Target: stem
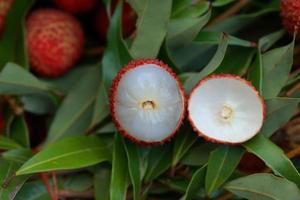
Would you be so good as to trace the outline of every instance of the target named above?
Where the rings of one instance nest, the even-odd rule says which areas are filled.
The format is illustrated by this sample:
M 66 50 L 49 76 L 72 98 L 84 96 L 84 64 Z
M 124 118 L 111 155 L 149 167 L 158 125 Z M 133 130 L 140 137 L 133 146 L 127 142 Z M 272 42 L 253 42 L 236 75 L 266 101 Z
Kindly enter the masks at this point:
M 57 200 L 57 199 L 54 194 L 52 190 L 50 183 L 49 185 L 48 177 L 47 173 L 41 173 L 39 174 L 45 186 L 45 187 L 47 190 L 50 196 L 51 200 Z

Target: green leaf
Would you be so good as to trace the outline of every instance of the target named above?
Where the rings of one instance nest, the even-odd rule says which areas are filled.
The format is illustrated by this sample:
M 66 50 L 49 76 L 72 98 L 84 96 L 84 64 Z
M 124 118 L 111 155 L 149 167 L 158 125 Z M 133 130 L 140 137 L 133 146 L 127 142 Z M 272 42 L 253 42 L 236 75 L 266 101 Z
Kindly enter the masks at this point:
M 206 166 L 206 165 L 200 168 L 196 171 L 195 171 L 187 188 L 185 194 L 182 198 L 182 200 L 188 200 L 193 199 L 200 188 L 204 186 L 205 182 Z
M 118 5 L 114 12 L 114 14 L 110 22 L 110 25 L 108 30 L 107 39 L 107 46 L 103 54 L 102 65 L 102 80 L 104 84 L 105 89 L 108 91 L 110 87 L 112 81 L 115 76 L 121 68 L 131 60 L 131 57 L 125 44 L 122 38 L 121 39 L 120 18 L 122 9 L 121 5 Z M 108 101 L 108 98 L 106 94 L 106 99 L 104 100 Z
M 192 166 L 200 166 L 204 165 L 208 162 L 209 158 L 209 156 L 213 150 L 215 150 L 218 146 L 214 144 L 210 143 L 202 143 L 196 142 L 193 146 L 185 155 L 181 160 L 180 163 L 185 165 Z
M 22 148 L 22 146 L 14 141 L 14 140 L 11 139 L 3 136 L 0 136 L 0 149 L 6 150 L 13 149 Z
M 184 129 L 187 131 L 181 131 L 180 133 L 176 135 L 173 149 L 173 153 L 172 166 L 175 166 L 192 146 L 195 142 L 197 140 L 197 136 L 191 131 L 188 130 L 190 129 Z
M 8 161 L 0 159 L 0 199 L 6 200 L 13 199 L 24 183 L 29 177 L 30 176 L 23 176 L 15 177 L 15 173 L 22 163 L 16 163 L 12 161 Z
M 31 149 L 25 149 L 21 148 L 19 149 L 15 149 L 7 151 L 2 153 L 2 157 L 6 160 L 12 161 L 14 162 L 23 164 L 24 163 L 33 156 Z
M 212 4 L 213 6 L 217 7 L 224 6 L 231 3 L 235 1 L 238 1 L 236 0 L 214 0 Z
M 80 174 L 75 174 L 71 176 L 69 176 L 65 179 L 62 187 L 65 189 L 77 192 L 83 192 L 88 189 L 92 187 L 93 185 L 93 178 L 90 174 L 86 173 L 78 173 Z
M 225 55 L 228 44 L 228 36 L 225 34 L 221 34 L 220 41 L 218 48 L 215 54 L 211 60 L 205 67 L 202 71 L 197 74 L 194 74 L 185 81 L 184 86 L 185 90 L 188 92 L 195 86 L 197 82 L 206 76 L 212 73 L 213 72 L 218 68 L 222 61 Z
M 262 93 L 263 73 L 262 57 L 261 52 L 259 48 L 257 48 L 256 58 L 255 59 L 254 63 L 250 67 L 250 71 L 248 75 L 248 79 L 259 92 Z
M 182 9 L 178 10 L 180 11 L 172 12 L 172 18 L 184 18 L 188 17 L 190 18 L 194 17 L 198 17 L 202 15 L 209 10 L 210 6 L 210 3 L 206 1 L 200 1 L 195 4 L 191 3 L 193 4 L 188 5 Z
M 286 83 L 293 64 L 293 57 L 294 41 L 289 44 L 289 45 L 271 50 L 262 55 L 263 71 L 263 90 L 262 88 L 264 98 L 272 98 L 277 96 L 281 90 L 282 88 Z
M 254 154 L 264 161 L 266 165 L 272 169 L 275 173 L 286 178 L 291 181 L 295 182 L 299 187 L 300 185 L 300 175 L 297 170 L 293 164 L 284 153 L 281 149 L 269 140 L 259 133 L 257 136 L 252 139 L 248 142 L 245 143 L 244 146 L 247 150 L 248 151 Z
M 168 26 L 167 36 L 166 41 L 167 41 L 167 45 L 172 48 L 185 45 L 193 41 L 194 39 L 202 28 L 206 25 L 209 20 L 211 16 L 211 10 L 202 16 L 198 18 L 182 18 L 174 19 L 170 20 L 170 22 Z
M 135 59 L 142 58 L 154 58 L 158 55 L 159 51 L 167 32 L 167 26 L 171 12 L 172 0 L 166 0 L 162 1 L 158 0 L 145 0 L 143 5 L 142 12 L 138 12 L 137 30 L 137 34 L 134 40 L 130 49 L 131 53 Z
M 148 165 L 145 175 L 144 179 L 147 184 L 159 176 L 163 173 L 171 166 L 172 162 L 172 158 L 171 151 L 172 153 L 171 145 L 169 144 L 165 144 L 164 146 L 154 147 L 150 149 L 147 160 L 149 164 Z
M 205 182 L 205 189 L 207 194 L 209 195 L 222 185 L 231 175 L 234 171 L 238 164 L 244 152 L 243 148 L 226 146 L 222 146 L 211 152 L 208 163 Z
M 199 42 L 211 44 L 217 44 L 219 43 L 220 33 L 218 32 L 210 32 L 202 31 L 200 32 L 199 32 L 194 41 L 195 42 Z M 229 35 L 228 36 L 228 43 L 229 45 L 247 47 L 253 47 L 255 43 L 245 40 Z
M 123 140 L 123 142 L 125 149 L 128 161 L 128 165 L 129 173 L 132 185 L 133 185 L 133 189 L 134 197 L 135 200 L 139 200 L 141 195 L 141 172 L 140 167 L 141 169 L 140 162 L 140 156 L 139 149 L 137 145 L 127 140 Z
M 95 91 L 94 87 L 100 84 L 100 68 L 95 67 L 88 70 L 83 76 L 73 89 L 64 100 L 57 112 L 51 125 L 46 143 L 48 144 L 57 141 L 62 138 L 69 136 L 79 135 L 84 133 L 90 125 L 92 117 L 92 113 L 93 107 L 96 97 Z
M 95 199 L 98 200 L 110 200 L 109 195 L 110 185 L 111 169 L 107 167 L 100 167 L 95 174 L 94 179 L 94 185 Z
M 60 100 L 59 97 L 53 96 L 53 98 L 50 96 L 43 95 L 37 94 L 31 94 L 29 95 L 25 95 L 21 97 L 21 101 L 24 107 L 25 111 L 33 113 L 40 115 L 47 114 L 51 113 L 52 114 L 54 110 L 55 110 L 59 100 Z
M 15 117 L 11 125 L 10 129 L 10 135 L 12 139 L 20 144 L 25 148 L 30 148 L 29 133 L 25 120 L 24 115 L 20 116 Z
M 122 139 L 119 133 L 116 133 L 115 138 L 113 149 L 112 170 L 111 180 L 110 189 L 110 199 L 113 200 L 124 200 L 126 199 L 126 195 L 128 184 L 128 169 L 127 165 L 126 154 L 123 143 L 122 144 Z
M 0 39 L 0 69 L 2 69 L 4 65 L 8 62 L 15 62 L 26 68 L 28 68 L 27 52 L 25 32 L 24 21 L 27 12 L 36 0 L 28 0 L 26 1 L 17 1 L 13 3 L 6 17 L 5 31 L 4 32 Z
M 51 200 L 51 199 L 47 190 L 45 186 L 42 181 L 34 181 L 26 183 L 24 185 L 17 194 L 14 200 Z
M 286 30 L 280 30 L 278 31 L 277 31 L 273 33 L 267 35 L 259 39 L 259 47 L 262 52 L 266 51 L 267 50 L 271 47 L 280 39 L 284 36 L 286 32 L 284 31 Z
M 252 61 L 255 54 L 254 50 L 250 48 L 238 47 L 234 47 L 230 46 L 227 51 L 225 56 L 220 66 L 215 72 L 216 73 L 227 73 L 234 74 L 242 76 L 246 73 Z
M 44 94 L 50 91 L 50 89 L 47 85 L 40 81 L 29 72 L 28 71 L 13 63 L 10 63 L 6 64 L 0 75 L 0 94 L 7 94 L 18 95 L 31 94 L 40 93 Z
M 67 138 L 51 145 L 50 145 L 34 156 L 28 161 L 17 171 L 17 175 L 27 174 L 41 172 L 56 170 L 76 169 L 96 164 L 101 162 L 110 160 L 110 153 L 105 143 L 95 136 L 79 136 L 77 137 Z
M 289 200 L 293 200 L 300 199 L 300 195 L 299 190 L 295 184 L 283 178 L 274 176 L 275 175 L 264 173 L 255 174 L 239 178 L 234 180 L 230 182 L 225 185 L 225 189 L 226 189 L 235 194 L 244 198 L 251 200 L 278 200 L 282 199 Z
M 274 99 L 270 99 L 266 100 L 267 109 L 266 118 L 262 127 L 261 132 L 264 136 L 269 137 L 278 129 L 288 122 L 292 116 L 296 113 L 300 99 L 298 98 L 272 98 Z

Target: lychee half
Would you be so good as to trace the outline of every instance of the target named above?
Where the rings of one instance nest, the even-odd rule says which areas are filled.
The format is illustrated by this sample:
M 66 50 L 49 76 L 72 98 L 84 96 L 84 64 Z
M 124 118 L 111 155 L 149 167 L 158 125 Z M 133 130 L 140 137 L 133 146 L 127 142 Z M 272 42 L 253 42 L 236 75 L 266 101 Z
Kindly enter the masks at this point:
M 298 0 L 281 0 L 280 9 L 281 19 L 282 17 L 282 22 L 285 28 L 292 34 L 294 33 L 296 27 L 299 29 L 300 23 L 300 1 Z M 299 30 L 298 32 L 297 36 L 298 38 L 300 37 Z
M 96 3 L 97 3 L 96 0 L 54 0 L 54 1 L 56 5 L 64 10 L 73 14 L 83 13 L 92 10 Z
M 218 75 L 212 75 L 200 81 L 193 89 L 189 97 L 188 104 L 189 120 L 195 131 L 201 136 L 212 142 L 231 144 L 238 144 L 247 141 L 258 133 L 262 126 L 265 115 L 265 104 L 259 93 L 251 84 L 251 83 L 240 77 L 229 74 L 222 74 Z
M 6 16 L 13 2 L 13 0 L 0 0 L 0 34 L 4 29 L 4 28 Z
M 48 77 L 57 77 L 66 73 L 78 60 L 80 58 L 84 42 L 84 35 L 80 23 L 72 16 L 62 11 L 54 9 L 39 9 L 31 13 L 27 20 L 26 26 L 27 30 L 27 42 L 30 64 L 33 71 L 40 75 Z
M 160 61 L 151 59 L 149 59 L 132 61 L 121 70 L 115 78 L 111 86 L 110 101 L 110 107 L 113 120 L 116 126 L 121 133 L 128 138 L 138 143 L 146 145 L 161 144 L 170 139 L 176 132 L 180 126 L 184 118 L 186 102 L 184 92 L 182 87 L 174 72 L 165 64 Z

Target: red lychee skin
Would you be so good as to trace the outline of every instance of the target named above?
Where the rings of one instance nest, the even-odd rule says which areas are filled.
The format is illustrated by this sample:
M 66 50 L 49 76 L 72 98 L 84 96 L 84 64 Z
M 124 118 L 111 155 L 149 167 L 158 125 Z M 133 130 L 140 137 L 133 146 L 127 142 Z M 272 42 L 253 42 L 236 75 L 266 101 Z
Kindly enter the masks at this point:
M 91 10 L 92 10 L 96 3 L 96 0 L 54 0 L 55 4 L 60 8 L 70 13 L 75 14 L 87 12 Z
M 298 0 L 281 0 L 280 11 L 283 26 L 292 34 L 294 33 L 295 27 L 296 27 L 300 28 L 300 1 Z M 300 35 L 299 31 L 298 32 L 297 37 L 299 40 Z
M 4 29 L 5 22 L 6 16 L 13 2 L 13 0 L 0 0 L 0 33 L 2 33 Z
M 3 134 L 5 130 L 5 119 L 3 113 L 0 113 L 0 135 L 4 135 Z
M 27 42 L 30 62 L 32 70 L 41 76 L 50 77 L 57 77 L 66 73 L 78 60 L 80 58 L 84 42 L 84 34 L 79 22 L 72 16 L 59 10 L 51 9 L 41 9 L 35 11 L 29 16 L 26 24 L 27 30 Z
M 136 18 L 137 18 L 136 14 L 133 10 L 128 3 L 124 3 L 123 7 L 122 16 L 122 27 L 123 37 L 127 37 L 133 32 L 135 28 Z M 98 34 L 100 39 L 104 41 L 106 38 L 107 33 L 109 25 L 109 21 L 105 7 L 103 4 L 101 4 L 96 16 L 95 24 L 96 30 Z M 116 5 L 116 1 L 112 1 L 112 13 L 114 12 Z
M 192 95 L 197 88 L 202 86 L 202 84 L 211 79 L 226 78 L 235 79 L 240 81 L 246 84 L 255 92 L 261 103 L 263 110 L 263 114 L 262 112 L 263 117 L 263 121 L 265 119 L 266 115 L 266 105 L 263 99 L 259 93 L 256 89 L 252 84 L 252 83 L 244 79 L 239 76 L 231 74 L 213 74 L 199 81 L 196 85 L 192 90 L 188 98 L 188 105 L 189 105 L 191 98 Z M 205 134 L 196 128 L 196 126 L 193 121 L 190 114 L 189 113 L 189 109 L 187 109 L 188 111 L 188 119 L 193 129 L 198 135 L 198 136 L 202 137 L 206 140 L 210 142 L 215 143 L 231 145 L 238 145 L 242 143 L 244 142 L 231 142 L 220 140 L 214 139 L 216 138 L 210 138 L 208 135 L 210 134 Z M 261 124 L 261 127 L 255 132 L 257 133 L 259 132 L 262 126 Z M 246 141 L 252 138 L 253 137 L 249 137 L 249 138 L 244 141 Z
M 146 146 L 161 145 L 170 140 L 176 133 L 182 124 L 183 121 L 185 117 L 186 111 L 186 98 L 183 87 L 176 75 L 169 66 L 158 60 L 154 59 L 141 59 L 139 60 L 134 60 L 130 62 L 123 68 L 122 68 L 114 79 L 111 86 L 110 91 L 110 109 L 112 117 L 113 122 L 114 122 L 116 127 L 122 135 L 134 142 Z M 152 142 L 144 141 L 138 139 L 128 134 L 126 130 L 122 128 L 121 124 L 117 118 L 115 110 L 116 104 L 116 97 L 119 84 L 123 76 L 129 71 L 139 67 L 145 64 L 153 64 L 158 66 L 162 68 L 163 69 L 174 78 L 181 94 L 183 103 L 182 106 L 182 114 L 177 125 L 177 126 L 172 134 L 171 134 L 166 138 L 161 141 Z

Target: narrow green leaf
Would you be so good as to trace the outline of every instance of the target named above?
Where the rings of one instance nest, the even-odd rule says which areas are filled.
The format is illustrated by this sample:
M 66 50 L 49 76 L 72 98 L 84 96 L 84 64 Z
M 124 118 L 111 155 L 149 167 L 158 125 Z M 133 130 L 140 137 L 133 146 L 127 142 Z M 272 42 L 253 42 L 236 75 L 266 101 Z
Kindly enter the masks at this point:
M 266 100 L 267 109 L 266 118 L 262 127 L 261 132 L 264 136 L 269 137 L 278 129 L 288 122 L 292 116 L 296 113 L 300 99 L 298 98 L 272 98 L 274 99 L 270 99 Z
M 47 85 L 40 81 L 29 72 L 28 71 L 13 63 L 7 63 L 2 71 L 0 75 L 0 94 L 25 95 L 24 94 L 46 93 L 50 91 L 50 89 Z
M 202 15 L 207 12 L 210 8 L 210 2 L 206 1 L 200 1 L 195 4 L 192 3 L 188 5 L 182 9 L 179 9 L 181 10 L 175 12 L 174 10 L 172 13 L 172 18 L 187 18 L 185 17 L 193 18 L 198 17 Z
M 205 182 L 206 166 L 205 164 L 204 166 L 200 168 L 196 171 L 195 171 L 187 188 L 185 194 L 182 198 L 182 200 L 190 200 L 194 197 L 201 187 L 204 187 Z
M 185 81 L 184 86 L 185 90 L 188 92 L 195 86 L 197 82 L 206 76 L 212 73 L 213 72 L 218 68 L 222 61 L 225 55 L 228 44 L 228 36 L 225 34 L 221 34 L 220 41 L 218 48 L 215 54 L 211 60 L 205 67 L 202 71 L 197 74 L 194 74 Z
M 73 89 L 66 97 L 58 110 L 52 123 L 49 130 L 48 137 L 46 142 L 47 144 L 55 142 L 64 137 L 78 135 L 83 134 L 90 125 L 91 122 L 93 106 L 96 98 L 94 87 L 100 84 L 100 68 L 95 67 L 88 70 L 83 76 Z
M 15 62 L 19 64 L 23 67 L 28 68 L 27 52 L 25 34 L 24 20 L 27 12 L 36 0 L 28 0 L 26 1 L 17 1 L 13 3 L 6 17 L 6 21 L 5 30 L 3 34 L 0 39 L 0 69 L 2 69 L 7 62 Z
M 286 32 L 285 30 L 281 30 L 274 32 L 263 37 L 259 39 L 259 47 L 262 52 L 264 52 L 274 45 L 277 41 L 283 37 Z
M 189 17 L 183 18 L 178 18 L 170 20 L 170 22 L 168 26 L 167 36 L 166 41 L 167 41 L 167 45 L 171 48 L 173 48 L 185 45 L 193 41 L 194 39 L 202 28 L 206 25 L 209 20 L 211 16 L 211 10 L 202 16 L 198 18 L 187 18 Z
M 23 164 L 24 163 L 33 156 L 31 149 L 18 148 L 20 149 L 15 149 L 7 151 L 2 153 L 2 157 L 6 160 L 12 161 L 14 162 Z
M 102 167 L 96 171 L 94 178 L 94 185 L 95 199 L 98 200 L 110 200 L 109 196 L 110 186 L 111 169 L 107 167 Z
M 254 154 L 264 161 L 268 167 L 269 167 L 277 174 L 286 178 L 291 181 L 295 182 L 299 187 L 300 185 L 300 175 L 299 173 L 293 164 L 284 153 L 281 149 L 269 140 L 259 133 L 258 135 L 248 142 L 244 143 L 244 147 L 250 152 Z
M 267 99 L 268 98 L 272 98 L 277 96 L 286 83 L 288 79 L 291 68 L 293 64 L 293 57 L 294 41 L 289 44 L 289 45 L 271 50 L 262 55 L 263 71 L 263 97 Z
M 205 182 L 205 189 L 207 194 L 209 195 L 216 189 L 222 185 L 231 175 L 234 171 L 238 164 L 244 152 L 243 148 L 226 146 L 222 146 L 211 152 L 208 163 Z
M 173 149 L 173 153 L 172 166 L 175 166 L 186 153 L 192 146 L 195 142 L 197 140 L 197 136 L 188 129 L 185 130 L 187 131 L 182 131 L 178 134 L 176 136 Z
M 275 175 L 264 173 L 255 174 L 239 178 L 234 180 L 230 182 L 225 185 L 225 189 L 226 189 L 235 194 L 244 198 L 251 200 L 279 200 L 283 199 L 288 200 L 293 200 L 300 199 L 300 194 L 299 190 L 295 184 L 283 178 L 274 176 Z
M 213 6 L 217 7 L 224 6 L 231 3 L 235 1 L 238 1 L 236 0 L 214 0 L 212 4 Z
M 10 135 L 12 139 L 13 139 L 20 144 L 25 148 L 30 148 L 29 133 L 25 120 L 24 115 L 15 117 L 11 125 Z
M 93 187 L 93 178 L 91 174 L 85 173 L 78 173 L 71 176 L 69 176 L 64 179 L 64 184 L 63 182 L 62 188 L 65 189 L 70 190 L 76 192 L 83 192 L 87 190 L 92 187 Z
M 116 133 L 114 143 L 113 149 L 112 170 L 111 180 L 110 191 L 110 199 L 113 200 L 125 200 L 126 198 L 127 189 L 128 185 L 128 169 L 127 165 L 126 154 L 123 143 L 122 144 L 122 139 L 119 133 Z
M 101 162 L 110 160 L 110 153 L 105 143 L 95 136 L 76 136 L 78 137 L 67 138 L 48 146 L 40 152 L 34 156 L 28 161 L 17 171 L 17 175 L 27 174 L 54 170 L 71 169 L 75 169 L 84 167 L 96 164 Z
M 51 199 L 47 190 L 45 186 L 42 181 L 34 181 L 26 183 L 24 185 L 17 194 L 14 200 L 51 200 Z
M 138 145 L 123 139 L 123 142 L 125 149 L 128 161 L 128 166 L 131 182 L 133 186 L 134 200 L 139 200 L 141 195 L 141 172 L 140 167 L 141 169 L 140 162 L 140 155 Z
M 145 0 L 143 5 L 142 12 L 138 12 L 137 30 L 137 34 L 134 40 L 130 49 L 131 53 L 135 59 L 142 58 L 155 58 L 158 54 L 163 41 L 166 35 L 167 31 L 167 26 L 170 17 L 172 4 L 172 0 L 166 0 L 162 1 L 158 0 Z
M 256 58 L 255 59 L 254 63 L 250 67 L 250 71 L 248 75 L 248 79 L 259 92 L 262 93 L 263 76 L 263 72 L 262 57 L 261 52 L 259 48 L 257 48 Z
M 121 4 L 119 4 L 116 8 L 114 12 L 114 14 L 110 22 L 110 25 L 108 30 L 107 39 L 107 46 L 103 54 L 102 65 L 102 79 L 104 86 L 107 92 L 109 90 L 111 83 L 111 82 L 120 69 L 131 60 L 131 57 L 127 48 L 122 38 L 121 39 L 120 19 L 122 8 Z M 105 99 L 108 103 L 108 98 L 106 93 L 106 99 Z
M 3 136 L 0 136 L 0 149 L 5 150 L 13 149 L 22 148 L 22 146 L 14 141 L 14 140 L 11 139 Z

